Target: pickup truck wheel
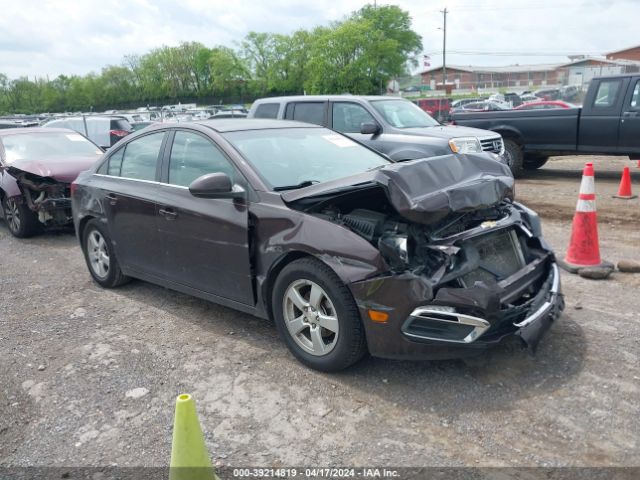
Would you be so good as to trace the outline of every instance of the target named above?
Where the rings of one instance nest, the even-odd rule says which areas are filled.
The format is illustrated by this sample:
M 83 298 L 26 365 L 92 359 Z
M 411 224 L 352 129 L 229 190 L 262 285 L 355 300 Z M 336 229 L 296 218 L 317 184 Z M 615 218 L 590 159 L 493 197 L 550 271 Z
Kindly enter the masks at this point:
M 503 156 L 512 173 L 514 177 L 518 177 L 522 174 L 523 170 L 523 166 L 524 160 L 523 152 L 519 144 L 514 141 L 514 140 L 506 138 L 504 140 L 504 144 L 505 152 Z
M 533 170 L 538 169 L 545 165 L 549 159 L 549 157 L 533 156 L 527 156 L 524 160 L 523 166 L 525 170 Z

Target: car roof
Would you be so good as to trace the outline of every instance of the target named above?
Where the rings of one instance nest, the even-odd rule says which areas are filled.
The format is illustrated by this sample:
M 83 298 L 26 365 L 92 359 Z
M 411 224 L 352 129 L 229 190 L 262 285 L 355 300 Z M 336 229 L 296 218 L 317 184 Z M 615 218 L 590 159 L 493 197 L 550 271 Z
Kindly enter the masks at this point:
M 0 130 L 0 136 L 20 134 L 39 133 L 79 133 L 73 130 L 64 128 L 57 128 L 35 127 L 21 127 L 19 128 L 13 128 Z
M 256 100 L 254 103 L 267 103 L 271 101 L 275 103 L 277 102 L 292 101 L 350 101 L 348 100 L 357 101 L 392 100 L 397 100 L 410 101 L 407 99 L 402 97 L 392 96 L 371 95 L 367 96 L 345 94 L 341 95 L 303 95 L 291 96 L 267 97 Z
M 235 131 L 262 130 L 271 129 L 298 128 L 324 128 L 322 126 L 301 122 L 284 120 L 262 119 L 232 118 L 224 119 L 210 119 L 201 121 L 193 122 L 194 123 L 208 127 L 220 133 Z M 176 124 L 176 126 L 184 126 L 184 124 Z

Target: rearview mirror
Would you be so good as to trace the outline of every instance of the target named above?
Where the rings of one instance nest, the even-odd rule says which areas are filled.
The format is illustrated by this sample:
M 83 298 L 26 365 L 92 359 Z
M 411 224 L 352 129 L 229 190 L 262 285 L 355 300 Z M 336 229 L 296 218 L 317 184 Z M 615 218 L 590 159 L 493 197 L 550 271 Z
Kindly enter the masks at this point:
M 366 122 L 361 124 L 361 128 L 360 133 L 363 134 L 370 134 L 375 135 L 379 133 L 380 131 L 380 127 L 378 124 L 370 122 Z
M 196 197 L 213 199 L 214 198 L 240 198 L 244 197 L 245 191 L 238 185 L 234 186 L 230 177 L 225 173 L 221 172 L 217 172 L 204 175 L 194 180 L 189 186 L 189 190 L 192 195 Z

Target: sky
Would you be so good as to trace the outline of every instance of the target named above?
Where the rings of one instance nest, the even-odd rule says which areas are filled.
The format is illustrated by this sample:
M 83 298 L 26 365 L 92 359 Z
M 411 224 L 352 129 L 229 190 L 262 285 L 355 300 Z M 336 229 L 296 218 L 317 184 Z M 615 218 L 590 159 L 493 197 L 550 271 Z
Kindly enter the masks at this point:
M 0 72 L 14 78 L 21 76 L 40 77 L 98 72 L 106 65 L 119 65 L 126 54 L 142 54 L 156 47 L 177 45 L 180 41 L 199 41 L 209 47 L 216 45 L 234 46 L 250 31 L 289 33 L 300 28 L 311 28 L 341 19 L 367 2 L 363 0 L 260 0 L 0 0 Z M 447 65 L 504 65 L 566 62 L 568 53 L 596 55 L 640 44 L 638 21 L 640 17 L 640 0 L 400 0 L 381 4 L 396 4 L 411 14 L 415 31 L 422 35 L 425 54 L 429 54 L 431 67 L 442 64 L 443 8 L 447 7 Z

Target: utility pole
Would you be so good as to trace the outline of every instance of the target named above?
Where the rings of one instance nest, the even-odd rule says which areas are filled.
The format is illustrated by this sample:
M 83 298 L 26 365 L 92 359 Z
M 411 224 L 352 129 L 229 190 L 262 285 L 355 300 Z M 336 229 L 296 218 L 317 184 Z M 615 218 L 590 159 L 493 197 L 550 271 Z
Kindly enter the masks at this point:
M 447 15 L 448 11 L 446 6 L 442 12 L 444 21 L 443 26 L 443 87 L 446 93 L 446 77 L 447 79 L 446 72 L 446 23 Z

